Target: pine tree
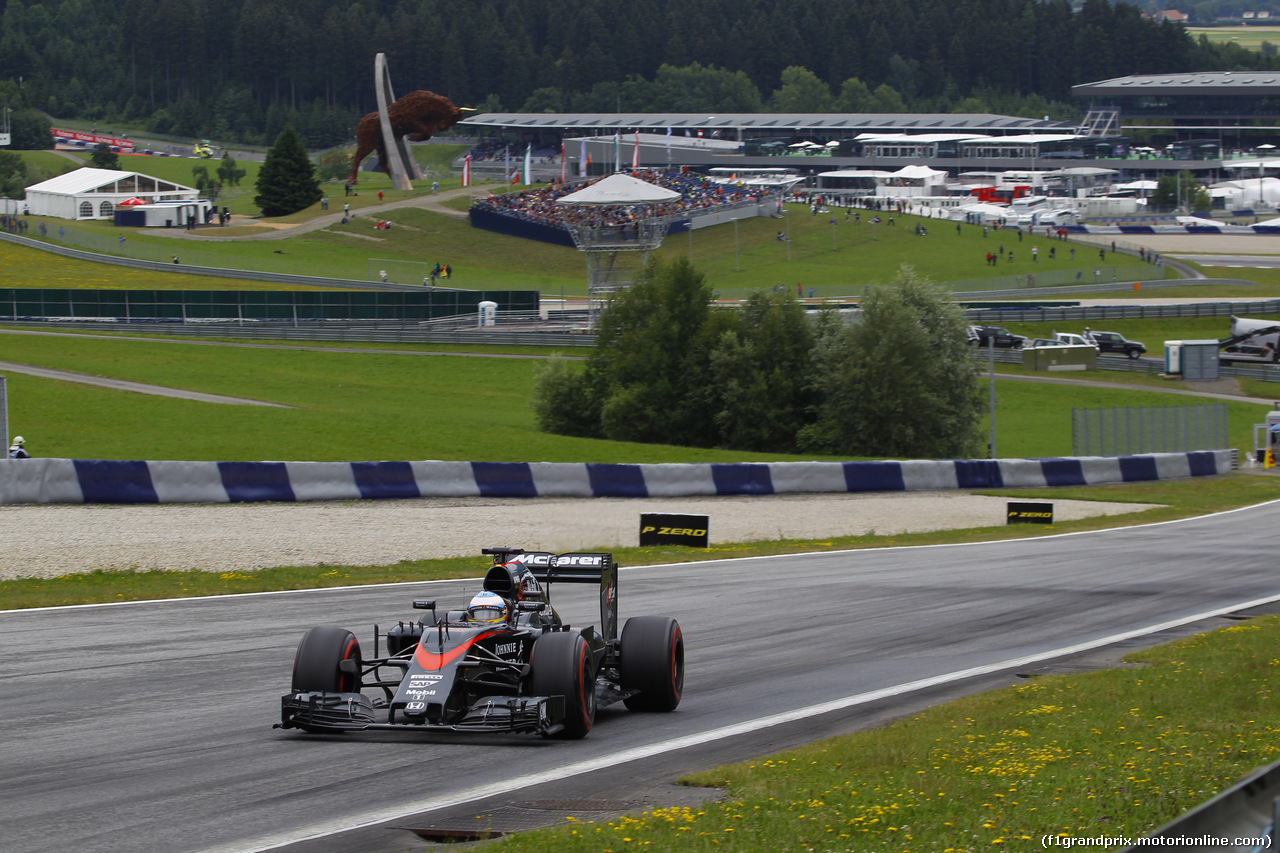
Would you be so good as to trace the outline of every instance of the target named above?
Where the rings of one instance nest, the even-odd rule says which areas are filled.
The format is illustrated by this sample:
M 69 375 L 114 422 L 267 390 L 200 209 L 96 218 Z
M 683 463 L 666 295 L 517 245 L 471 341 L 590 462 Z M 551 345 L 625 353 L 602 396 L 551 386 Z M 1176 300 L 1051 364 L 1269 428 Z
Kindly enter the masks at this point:
M 298 134 L 291 125 L 286 125 L 267 154 L 256 183 L 257 194 L 254 199 L 264 215 L 270 217 L 287 215 L 303 209 L 319 201 L 322 195 L 317 175 Z

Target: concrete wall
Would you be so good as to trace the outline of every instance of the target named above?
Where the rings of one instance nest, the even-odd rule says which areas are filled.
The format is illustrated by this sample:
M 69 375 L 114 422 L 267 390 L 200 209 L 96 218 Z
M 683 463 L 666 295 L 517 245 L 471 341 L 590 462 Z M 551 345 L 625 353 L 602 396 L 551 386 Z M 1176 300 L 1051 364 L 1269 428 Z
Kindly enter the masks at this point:
M 656 497 L 710 495 L 751 495 L 1073 486 L 1205 476 L 1231 471 L 1233 450 L 1131 456 L 1037 459 L 687 464 L 521 463 L 422 461 L 410 462 L 199 462 L 44 459 L 0 460 L 0 504 L 99 503 L 201 503 L 419 498 L 424 497 Z

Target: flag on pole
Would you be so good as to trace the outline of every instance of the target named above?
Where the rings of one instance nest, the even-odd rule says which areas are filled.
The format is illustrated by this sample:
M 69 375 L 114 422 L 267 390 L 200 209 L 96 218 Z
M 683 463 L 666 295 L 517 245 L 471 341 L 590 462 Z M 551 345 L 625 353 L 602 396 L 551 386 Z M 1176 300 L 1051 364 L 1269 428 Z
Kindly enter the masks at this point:
M 510 152 L 509 147 L 504 148 L 504 178 L 509 181 L 511 180 L 511 173 L 512 173 L 510 161 Z
M 560 151 L 560 182 L 564 183 L 566 179 L 566 160 L 565 147 L 562 140 Z
M 523 166 L 523 183 L 527 186 L 532 184 L 531 144 L 528 144 L 525 152 Z
M 615 131 L 614 138 L 614 150 L 615 158 L 614 169 L 615 173 L 621 171 L 620 162 L 620 133 Z
M 671 155 L 671 147 L 672 127 L 667 125 L 666 132 L 666 150 L 668 161 L 670 161 Z
M 583 178 L 587 177 L 587 167 L 589 164 L 589 157 L 587 152 L 586 139 L 584 136 L 581 140 L 579 163 L 579 176 Z
M 635 133 L 635 139 L 631 167 L 634 171 L 639 169 L 639 133 L 637 129 Z
M 470 186 L 471 180 L 471 157 L 469 153 L 464 160 L 461 185 L 464 187 Z

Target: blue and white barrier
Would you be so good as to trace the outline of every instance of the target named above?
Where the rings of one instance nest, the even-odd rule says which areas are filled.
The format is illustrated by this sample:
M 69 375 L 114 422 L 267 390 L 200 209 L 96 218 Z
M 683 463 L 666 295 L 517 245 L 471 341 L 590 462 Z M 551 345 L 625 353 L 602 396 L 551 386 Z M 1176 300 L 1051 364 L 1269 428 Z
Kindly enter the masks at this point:
M 1140 234 L 1166 234 L 1183 235 L 1206 234 L 1272 235 L 1280 232 L 1280 227 L 1273 225 L 1240 225 L 1203 219 L 1192 221 L 1190 217 L 1183 217 L 1177 222 L 1165 222 L 1159 217 L 1151 217 L 1149 225 L 1140 218 L 1136 219 L 1117 220 L 1114 224 L 1096 224 L 1065 226 L 1064 231 L 1074 234 L 1109 235 Z M 1060 226 L 1040 226 L 1024 226 L 1024 230 L 1034 235 L 1048 228 L 1056 232 Z M 1195 244 L 1187 244 L 1193 248 Z
M 201 462 L 44 459 L 0 460 L 0 504 L 295 502 L 317 500 L 371 500 L 428 497 L 648 497 L 721 496 L 1075 486 L 1207 476 L 1231 471 L 1234 451 L 1218 450 L 1130 456 L 1032 459 L 670 464 L 448 462 Z

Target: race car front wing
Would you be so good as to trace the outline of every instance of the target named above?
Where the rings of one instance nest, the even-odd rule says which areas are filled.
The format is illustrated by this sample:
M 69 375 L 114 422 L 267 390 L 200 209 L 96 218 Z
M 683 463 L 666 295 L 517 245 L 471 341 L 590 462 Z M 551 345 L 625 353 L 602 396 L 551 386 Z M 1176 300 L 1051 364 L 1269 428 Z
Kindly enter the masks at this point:
M 425 718 L 418 719 L 402 717 L 399 721 L 378 722 L 372 703 L 361 693 L 298 692 L 282 696 L 282 720 L 278 728 L 301 728 L 308 731 L 329 732 L 368 730 L 423 730 L 471 732 L 555 734 L 564 728 L 565 705 L 564 696 L 524 697 L 494 696 L 480 699 L 458 719 L 449 723 L 430 722 Z

